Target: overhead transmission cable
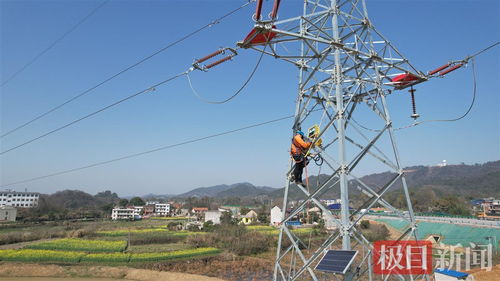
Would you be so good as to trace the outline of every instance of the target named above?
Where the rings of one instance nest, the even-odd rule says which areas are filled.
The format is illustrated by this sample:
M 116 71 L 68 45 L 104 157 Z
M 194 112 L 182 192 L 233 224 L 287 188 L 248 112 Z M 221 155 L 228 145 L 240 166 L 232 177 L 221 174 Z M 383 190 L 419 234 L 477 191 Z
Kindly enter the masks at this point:
M 249 0 L 238 8 L 234 9 L 220 17 L 201 27 L 189 33 L 184 36 L 160 49 L 148 56 L 140 60 L 93 86 L 71 98 L 28 121 L 1 135 L 0 134 L 0 139 L 32 123 L 46 116 L 62 107 L 87 94 L 106 83 L 141 64 L 157 55 L 174 46 L 197 34 L 198 33 L 219 23 L 224 19 L 242 9 L 251 3 L 256 0 Z
M 467 57 L 468 58 L 473 58 L 486 51 L 500 44 L 500 41 L 497 42 L 479 51 L 472 55 Z
M 86 119 L 104 111 L 135 97 L 152 91 L 156 90 L 156 86 L 157 87 L 173 80 L 184 75 L 188 76 L 190 72 L 194 71 L 196 68 L 191 66 L 189 69 L 164 80 L 153 85 L 140 91 L 114 102 L 104 107 L 86 115 L 63 125 L 57 128 L 42 134 L 25 142 L 1 152 L 0 151 L 0 155 L 2 155 L 9 152 L 22 147 L 35 141 L 57 132 L 70 126 Z M 246 82 L 241 86 L 237 92 L 225 100 L 217 103 L 224 103 L 232 99 L 238 95 L 245 87 L 250 81 L 257 69 L 262 59 L 262 54 L 259 58 L 257 63 Z M 220 61 L 226 60 L 225 58 Z
M 86 119 L 97 114 L 113 107 L 119 104 L 137 96 L 146 93 L 153 91 L 159 86 L 171 81 L 183 75 L 186 75 L 189 70 L 184 72 L 183 72 L 157 83 L 147 88 L 128 96 L 110 104 L 98 110 L 77 119 L 57 128 L 43 134 L 18 145 L 1 152 L 0 151 L 0 155 L 2 155 L 31 143 L 42 138 L 59 131 L 74 124 Z
M 173 144 L 163 146 L 149 150 L 137 153 L 127 155 L 116 158 L 87 165 L 76 168 L 61 171 L 49 174 L 15 182 L 10 183 L 1 185 L 1 187 L 6 187 L 23 183 L 29 182 L 46 178 L 56 176 L 90 168 L 107 164 L 152 153 L 173 148 L 218 137 L 246 130 L 253 128 L 262 126 L 293 118 L 294 114 L 282 117 L 250 125 L 222 132 L 213 134 L 207 136 L 196 138 L 181 142 Z
M 1 88 L 8 83 L 16 77 L 46 53 L 54 47 L 61 41 L 74 31 L 92 16 L 101 8 L 111 0 L 105 0 L 79 21 L 59 37 L 47 47 L 44 49 L 18 70 L 15 72 L 0 85 Z

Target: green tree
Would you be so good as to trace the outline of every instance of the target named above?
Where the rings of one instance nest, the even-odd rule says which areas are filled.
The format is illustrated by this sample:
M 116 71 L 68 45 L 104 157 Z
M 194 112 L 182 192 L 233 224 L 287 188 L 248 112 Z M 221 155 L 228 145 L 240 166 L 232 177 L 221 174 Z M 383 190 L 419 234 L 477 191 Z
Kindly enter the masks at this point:
M 363 229 L 369 229 L 370 227 L 370 222 L 367 220 L 362 220 L 360 224 L 360 228 Z
M 221 223 L 221 224 L 225 225 L 232 224 L 233 220 L 232 221 L 232 216 L 231 212 L 222 212 L 220 219 Z
M 203 231 L 210 232 L 214 231 L 215 227 L 215 226 L 212 221 L 206 221 L 208 222 L 204 222 L 203 227 Z
M 259 213 L 258 216 L 258 221 L 261 223 L 269 223 L 269 217 L 267 213 Z
M 129 201 L 126 199 L 120 199 L 118 203 L 119 206 L 124 207 L 129 204 Z
M 113 203 L 107 203 L 109 204 L 105 204 L 100 207 L 101 210 L 108 214 L 110 214 L 114 206 Z
M 250 210 L 249 208 L 243 207 L 240 209 L 240 214 L 242 215 L 246 215 Z
M 456 196 L 449 196 L 435 201 L 435 207 L 438 211 L 453 215 L 461 215 L 466 216 L 471 214 L 470 209 L 467 204 L 467 203 L 463 201 L 464 200 Z
M 145 201 L 139 197 L 135 197 L 131 198 L 131 199 L 129 203 L 135 206 L 143 206 L 145 205 Z

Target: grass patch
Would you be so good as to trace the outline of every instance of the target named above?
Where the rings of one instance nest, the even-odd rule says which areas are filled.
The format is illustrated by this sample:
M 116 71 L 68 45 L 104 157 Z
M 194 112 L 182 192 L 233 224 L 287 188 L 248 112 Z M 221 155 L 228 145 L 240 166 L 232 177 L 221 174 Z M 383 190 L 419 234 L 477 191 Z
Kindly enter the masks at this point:
M 132 254 L 130 258 L 130 262 L 154 262 L 170 260 L 200 256 L 212 255 L 220 253 L 220 250 L 213 248 L 200 248 L 196 249 L 192 249 L 176 251 L 169 252 L 155 253 L 140 253 Z
M 122 229 L 112 230 L 100 231 L 96 232 L 97 235 L 110 236 L 125 236 L 129 234 L 143 234 L 150 233 L 169 232 L 169 230 L 162 228 L 152 228 L 148 229 Z
M 202 234 L 203 232 L 176 231 L 173 231 L 163 228 L 152 228 L 148 229 L 123 229 L 103 231 L 100 231 L 95 234 L 105 236 L 111 237 L 115 237 L 131 235 L 135 236 L 140 235 L 167 234 L 173 236 L 180 237 L 184 237 L 195 234 Z
M 188 220 L 188 218 L 186 217 L 150 217 L 151 220 L 165 220 L 169 221 L 176 220 Z
M 128 249 L 127 252 L 136 253 L 142 253 L 159 252 L 176 251 L 189 249 L 191 247 L 190 246 L 184 243 L 170 243 L 168 244 L 162 244 L 140 245 L 136 245 L 132 244 Z
M 84 256 L 81 258 L 81 262 L 100 262 L 113 263 L 117 262 L 119 263 L 128 262 L 130 259 L 130 254 L 128 253 L 94 253 L 92 254 L 88 254 Z
M 247 229 L 251 231 L 269 231 L 276 230 L 276 228 L 271 226 L 261 225 L 249 225 L 251 226 L 246 226 L 246 230 Z

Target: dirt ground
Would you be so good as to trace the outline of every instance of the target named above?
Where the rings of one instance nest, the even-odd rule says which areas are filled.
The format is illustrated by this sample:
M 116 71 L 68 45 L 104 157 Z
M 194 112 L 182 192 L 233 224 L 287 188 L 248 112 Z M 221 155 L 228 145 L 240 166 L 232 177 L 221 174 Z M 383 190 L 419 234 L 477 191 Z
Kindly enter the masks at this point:
M 121 279 L 101 278 L 70 278 L 64 277 L 66 278 L 45 277 L 2 277 L 2 281 L 59 281 L 110 281 L 117 281 Z
M 90 266 L 71 266 L 47 265 L 20 263 L 0 263 L 0 277 L 57 277 L 61 278 L 70 277 L 81 277 L 110 278 L 142 281 L 156 281 L 160 280 L 165 281 L 225 281 L 222 279 L 185 273 L 173 272 L 163 272 L 141 269 L 136 269 L 124 267 Z
M 394 240 L 398 239 L 401 235 L 401 232 L 391 227 L 390 225 L 376 221 L 372 220 L 369 220 L 370 223 L 376 225 L 385 225 L 389 231 L 389 238 L 388 236 L 387 240 Z
M 54 278 L 71 278 L 71 280 L 78 281 L 78 277 L 108 278 L 113 279 L 144 281 L 224 281 L 224 279 L 178 272 L 170 272 L 141 269 L 136 269 L 124 267 L 88 266 L 71 266 L 49 265 L 30 264 L 20 263 L 0 263 L 0 280 L 9 280 L 8 277 L 44 277 L 48 280 L 56 280 Z M 500 265 L 496 265 L 491 271 L 476 269 L 469 272 L 473 275 L 475 281 L 498 281 L 500 274 Z M 234 266 L 233 269 L 240 268 L 236 263 L 229 266 Z M 266 280 L 267 278 L 262 279 L 258 278 L 252 280 Z M 44 281 L 44 279 L 36 279 L 36 281 Z M 20 281 L 17 278 L 11 280 Z M 101 281 L 106 281 L 102 279 L 95 279 Z M 176 268 L 173 270 L 178 270 L 182 268 Z M 215 272 L 205 272 L 213 274 Z M 237 273 L 241 274 L 241 271 Z
M 496 281 L 500 280 L 500 263 L 499 265 L 495 265 L 491 271 L 488 271 L 477 269 L 469 271 L 474 276 L 474 280 L 477 281 Z

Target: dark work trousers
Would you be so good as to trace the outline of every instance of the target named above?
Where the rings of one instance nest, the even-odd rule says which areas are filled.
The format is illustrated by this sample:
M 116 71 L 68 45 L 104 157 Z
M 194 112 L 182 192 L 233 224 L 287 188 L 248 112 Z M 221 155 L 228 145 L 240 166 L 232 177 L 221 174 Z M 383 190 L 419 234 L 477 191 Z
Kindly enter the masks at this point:
M 302 183 L 302 177 L 303 171 L 305 167 L 307 164 L 307 160 L 303 160 L 303 161 L 297 163 L 297 162 L 295 163 L 294 172 L 293 170 L 294 180 L 295 182 L 299 182 Z

